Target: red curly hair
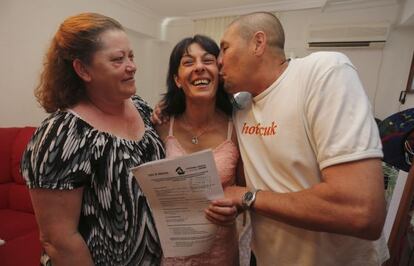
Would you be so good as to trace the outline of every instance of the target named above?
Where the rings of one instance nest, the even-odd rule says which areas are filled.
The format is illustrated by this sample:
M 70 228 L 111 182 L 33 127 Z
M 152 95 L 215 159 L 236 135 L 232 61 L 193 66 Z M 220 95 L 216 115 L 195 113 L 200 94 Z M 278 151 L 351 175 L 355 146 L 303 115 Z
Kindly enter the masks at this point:
M 84 83 L 76 73 L 72 66 L 73 60 L 78 59 L 88 65 L 91 61 L 93 54 L 101 48 L 101 45 L 99 37 L 102 32 L 109 30 L 124 30 L 121 24 L 117 21 L 109 17 L 95 13 L 83 13 L 68 18 L 62 23 L 54 36 L 44 59 L 43 70 L 40 77 L 40 81 L 35 90 L 35 96 L 42 107 L 49 113 L 55 112 L 59 109 L 64 109 L 74 105 L 84 96 L 85 92 Z

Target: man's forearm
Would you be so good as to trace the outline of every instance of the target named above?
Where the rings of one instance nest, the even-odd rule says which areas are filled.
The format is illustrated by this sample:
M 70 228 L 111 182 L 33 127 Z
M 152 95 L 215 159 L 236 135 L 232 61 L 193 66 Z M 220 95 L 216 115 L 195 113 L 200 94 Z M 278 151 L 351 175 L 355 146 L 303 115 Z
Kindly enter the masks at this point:
M 256 194 L 256 199 L 252 207 L 252 211 L 275 220 L 298 227 L 309 230 L 326 232 L 349 235 L 361 238 L 370 239 L 375 239 L 379 237 L 383 222 L 379 222 L 379 227 L 369 221 L 371 217 L 367 217 L 360 212 L 364 212 L 356 206 L 337 205 L 331 202 L 325 201 L 317 197 L 306 191 L 290 193 L 277 193 L 269 191 L 261 191 Z M 241 199 L 246 190 L 244 187 L 232 187 L 232 192 L 225 195 L 232 194 L 231 198 L 233 202 L 237 202 L 237 206 L 241 208 Z
M 324 181 L 309 188 L 297 192 L 281 193 L 269 191 L 261 191 L 257 193 L 253 208 L 254 212 L 284 223 L 310 230 L 327 232 L 350 235 L 367 239 L 375 239 L 379 237 L 385 220 L 385 202 L 382 173 L 378 160 L 374 159 L 334 166 L 323 170 Z M 228 187 L 225 192 L 227 197 L 232 199 L 234 204 L 241 207 L 241 198 L 248 189 L 241 187 Z

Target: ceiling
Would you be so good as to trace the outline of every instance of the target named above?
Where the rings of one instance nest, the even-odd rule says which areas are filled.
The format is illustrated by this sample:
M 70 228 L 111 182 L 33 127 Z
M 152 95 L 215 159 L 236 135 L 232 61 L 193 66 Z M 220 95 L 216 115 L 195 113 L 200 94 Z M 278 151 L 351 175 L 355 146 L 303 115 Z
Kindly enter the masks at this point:
M 276 1 L 274 0 L 189 0 L 158 1 L 156 0 L 134 0 L 139 4 L 144 6 L 163 16 L 183 16 L 191 14 L 208 10 L 223 9 L 230 8 L 236 6 L 249 6 L 261 4 L 268 4 Z
M 130 5 L 144 8 L 160 17 L 189 17 L 196 18 L 216 16 L 237 15 L 248 12 L 261 11 L 277 11 L 294 10 L 312 8 L 321 8 L 325 9 L 336 8 L 356 8 L 394 4 L 402 0 L 119 0 Z
M 132 4 L 143 7 L 162 17 L 201 17 L 223 15 L 231 15 L 243 13 L 243 9 L 245 12 L 254 11 L 270 11 L 291 9 L 296 6 L 302 6 L 306 8 L 321 7 L 328 0 L 122 0 Z

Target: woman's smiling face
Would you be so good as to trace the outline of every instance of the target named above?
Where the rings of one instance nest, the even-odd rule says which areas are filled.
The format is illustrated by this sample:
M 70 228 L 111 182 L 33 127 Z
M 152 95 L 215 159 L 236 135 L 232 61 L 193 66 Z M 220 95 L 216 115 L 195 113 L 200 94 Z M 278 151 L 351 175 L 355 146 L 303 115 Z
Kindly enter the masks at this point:
M 188 48 L 181 58 L 177 76 L 175 78 L 176 85 L 183 90 L 187 98 L 202 99 L 200 98 L 209 99 L 215 99 L 216 94 L 219 82 L 217 59 L 214 55 L 209 53 L 196 43 L 192 43 Z
M 103 32 L 100 36 L 102 47 L 92 56 L 92 62 L 87 67 L 89 75 L 89 80 L 86 81 L 87 85 L 91 93 L 105 94 L 109 97 L 124 98 L 128 98 L 135 94 L 136 89 L 134 76 L 137 68 L 134 62 L 134 57 L 131 45 L 125 32 L 120 30 L 110 30 Z

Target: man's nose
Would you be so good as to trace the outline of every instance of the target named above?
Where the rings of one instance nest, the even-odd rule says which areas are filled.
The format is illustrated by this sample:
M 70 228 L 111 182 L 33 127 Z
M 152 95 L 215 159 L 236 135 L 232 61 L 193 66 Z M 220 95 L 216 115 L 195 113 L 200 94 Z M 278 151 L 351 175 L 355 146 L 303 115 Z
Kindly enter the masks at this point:
M 218 57 L 217 60 L 218 68 L 221 69 L 222 65 L 222 52 L 220 52 Z

